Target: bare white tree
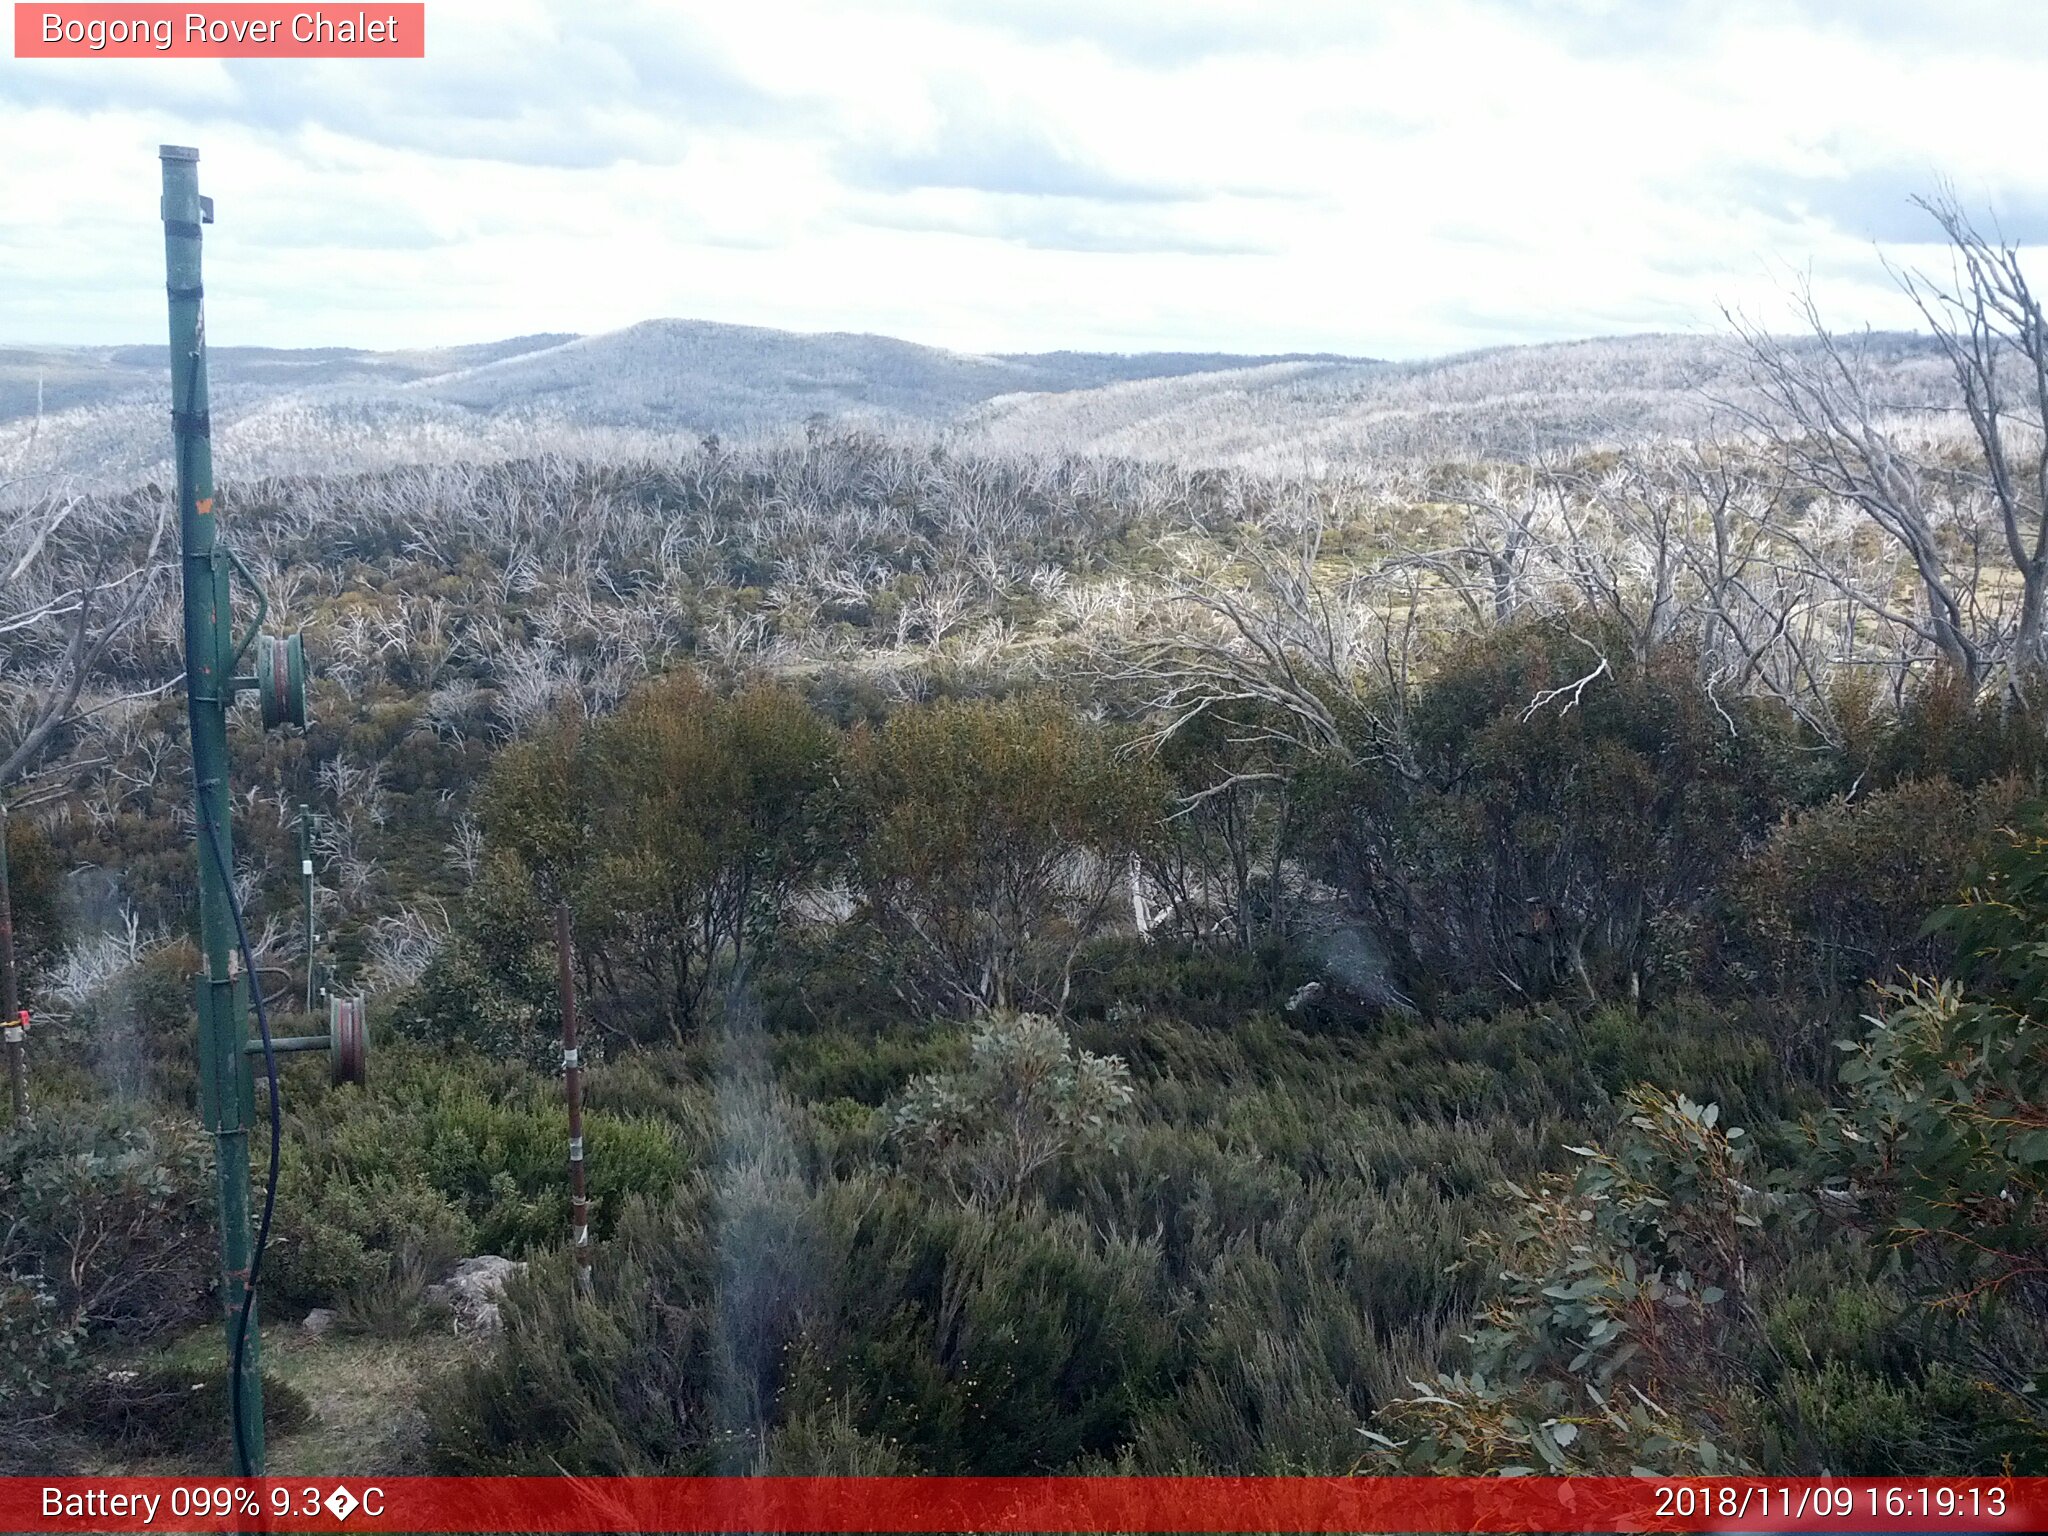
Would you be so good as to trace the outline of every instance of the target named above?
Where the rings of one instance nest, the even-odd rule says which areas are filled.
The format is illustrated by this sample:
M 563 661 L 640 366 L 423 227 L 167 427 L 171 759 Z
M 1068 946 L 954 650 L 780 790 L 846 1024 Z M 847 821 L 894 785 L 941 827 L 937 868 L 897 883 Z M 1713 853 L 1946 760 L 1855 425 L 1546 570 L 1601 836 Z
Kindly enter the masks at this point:
M 136 530 L 117 507 L 80 497 L 53 494 L 10 516 L 7 533 L 0 534 L 0 652 L 0 788 L 34 767 L 60 731 L 78 719 L 82 708 L 113 708 L 122 699 L 160 690 L 162 684 L 118 691 L 107 698 L 87 698 L 87 693 L 151 607 L 163 569 L 158 557 L 168 518 L 167 505 L 160 503 L 136 550 Z
M 1223 571 L 1191 569 L 1171 577 L 1157 613 L 1166 622 L 1151 636 L 1116 645 L 1107 676 L 1120 684 L 1139 687 L 1157 723 L 1154 742 L 1163 741 L 1204 713 L 1225 718 L 1242 741 L 1347 759 L 1383 753 L 1400 740 L 1395 718 L 1415 656 L 1420 621 L 1417 585 L 1398 563 L 1329 580 L 1320 569 L 1324 528 L 1311 522 L 1282 553 L 1247 542 Z
M 1925 416 L 1884 397 L 1873 338 L 1847 341 L 1830 333 L 1809 290 L 1797 300 L 1812 339 L 1796 347 L 1732 316 L 1766 406 L 1744 412 L 1798 482 L 1856 507 L 1906 559 L 1908 581 L 1891 591 L 1836 577 L 1838 590 L 1881 624 L 1909 632 L 1938 654 L 1974 692 L 1997 680 L 2018 699 L 2039 699 L 2048 635 L 2048 463 L 2043 433 L 2048 421 L 2048 327 L 2014 244 L 1983 234 L 1949 193 L 1918 200 L 1948 240 L 1954 264 L 1946 281 L 1916 271 L 1895 274 L 1930 326 L 1953 377 L 1949 413 L 1968 421 L 1968 451 L 1956 452 L 1953 437 L 1929 430 Z

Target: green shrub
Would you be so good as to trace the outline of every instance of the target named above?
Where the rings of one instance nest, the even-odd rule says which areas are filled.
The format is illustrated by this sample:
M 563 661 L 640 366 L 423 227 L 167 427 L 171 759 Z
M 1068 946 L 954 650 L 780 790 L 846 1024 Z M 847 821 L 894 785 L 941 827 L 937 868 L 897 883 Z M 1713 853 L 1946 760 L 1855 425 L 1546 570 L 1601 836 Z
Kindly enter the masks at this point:
M 965 1069 L 922 1075 L 913 1080 L 891 1111 L 891 1133 L 911 1165 L 936 1176 L 961 1201 L 1015 1201 L 1059 1163 L 1112 1144 L 1134 1096 L 1127 1067 L 1120 1059 L 1078 1051 L 1056 1022 L 1036 1015 L 995 1014 L 980 1022 L 971 1033 Z
M 1191 1211 L 1161 1243 L 1189 1242 L 1189 1250 L 1168 1255 L 1168 1283 L 1192 1291 L 1183 1326 L 1187 1339 L 1170 1400 L 1146 1415 L 1131 1451 L 1134 1469 L 1156 1473 L 1337 1474 L 1352 1468 L 1360 1452 L 1358 1424 L 1441 1354 L 1445 1323 L 1473 1294 L 1463 1281 L 1446 1284 L 1445 1269 L 1460 1255 L 1459 1222 L 1419 1177 L 1383 1190 L 1301 1186 L 1279 1195 L 1260 1221 L 1204 1229 Z M 1218 1215 L 1235 1202 L 1219 1201 Z
M 35 1003 L 35 985 L 46 966 L 56 957 L 62 941 L 61 890 L 64 863 L 49 836 L 38 823 L 24 815 L 10 814 L 0 820 L 0 835 L 4 835 L 16 959 L 22 983 L 22 1002 Z
M 854 1421 L 854 1415 L 844 1402 L 799 1410 L 770 1430 L 760 1458 L 761 1476 L 911 1476 L 915 1467 L 906 1448 L 884 1436 L 863 1431 Z
M 1143 1010 L 1168 1015 L 1183 1024 L 1218 1031 L 1236 1029 L 1246 1016 L 1262 1010 L 1277 1010 L 1301 980 L 1305 969 L 1299 957 L 1283 945 L 1267 944 L 1254 950 L 1224 949 L 1169 939 L 1143 941 L 1128 937 L 1109 937 L 1088 947 L 1077 960 L 1067 1014 L 1077 1018 L 1128 1018 Z
M 441 1192 L 384 1172 L 361 1177 L 334 1167 L 318 1177 L 302 1156 L 292 1155 L 284 1178 L 266 1266 L 266 1281 L 278 1296 L 304 1304 L 329 1306 L 381 1290 L 415 1270 L 432 1279 L 475 1248 L 475 1224 Z
M 215 1268 L 209 1155 L 204 1138 L 187 1122 L 149 1119 L 137 1108 L 71 1105 L 0 1134 L 0 1288 L 0 1423 L 31 1453 L 52 1416 L 80 1390 L 91 1350 L 109 1341 L 143 1339 L 183 1325 L 202 1313 Z
M 1733 1341 L 1747 1314 L 1748 1239 L 1770 1202 L 1750 1184 L 1742 1131 L 1722 1125 L 1717 1108 L 1645 1088 L 1630 1096 L 1612 1149 L 1577 1148 L 1583 1163 L 1575 1180 L 1544 1176 L 1530 1189 L 1506 1184 L 1513 1222 L 1495 1242 L 1503 1290 L 1481 1315 L 1469 1370 L 1443 1373 L 1415 1393 L 1380 1408 L 1371 1437 L 1384 1464 L 1412 1471 L 1693 1474 L 1740 1470 L 1748 1404 L 1735 1380 Z
M 1984 1455 L 1987 1436 L 2000 1416 L 1997 1403 L 1952 1366 L 1937 1364 L 1924 1382 L 1899 1381 L 1838 1358 L 1817 1367 L 1787 1372 L 1775 1382 L 1765 1416 L 1763 1471 L 1838 1476 L 1926 1476 L 1933 1467 L 1950 1474 L 1996 1475 L 2003 1469 L 1997 1457 Z
M 230 1451 L 230 1421 L 226 1370 L 202 1371 L 158 1368 L 98 1373 L 66 1406 L 62 1423 L 100 1445 L 132 1457 L 222 1458 Z M 262 1379 L 265 1436 L 292 1434 L 312 1423 L 313 1411 L 305 1396 L 289 1383 L 266 1373 Z
M 1851 800 L 1839 800 L 1795 813 L 1777 828 L 1740 874 L 1739 898 L 1767 964 L 1780 980 L 1827 994 L 1895 977 L 1901 967 L 1926 975 L 1945 970 L 1952 946 L 1922 931 L 1929 914 L 1959 897 L 1969 875 L 2001 842 L 1998 829 L 2013 814 L 2023 789 L 2016 779 L 1997 779 L 1969 789 L 1946 780 L 1913 780 Z
M 921 963 L 916 955 L 876 942 L 873 930 L 859 924 L 837 924 L 824 929 L 787 932 L 773 953 L 766 955 L 754 981 L 764 1026 L 777 1037 L 813 1034 L 865 1036 L 875 1034 L 903 1015 L 907 1000 L 916 991 Z
M 1952 1358 L 1965 1339 L 1956 1317 L 1925 1311 L 1894 1277 L 1871 1276 L 1866 1242 L 1846 1232 L 1830 1244 L 1803 1244 L 1786 1267 L 1767 1276 L 1761 1287 L 1762 1334 L 1755 1358 L 1759 1395 L 1759 1465 L 1765 1472 L 1858 1475 L 1995 1472 L 2002 1464 L 2004 1414 L 1998 1396 L 1956 1368 Z
M 1713 903 L 1731 868 L 1785 802 L 1786 742 L 1766 712 L 1710 696 L 1699 656 L 1673 641 L 1639 659 L 1626 636 L 1586 614 L 1507 625 L 1458 642 L 1408 704 L 1399 752 L 1371 754 L 1355 771 L 1321 771 L 1313 781 L 1325 837 L 1316 862 L 1354 900 L 1404 961 L 1409 993 L 1425 1002 L 1475 985 L 1522 999 L 1567 995 L 1595 999 L 1696 982 L 1711 958 L 1704 948 L 1717 929 Z
M 2048 986 L 2048 843 L 2039 806 L 2020 817 L 2022 829 L 1962 901 L 1929 924 L 1955 941 L 1960 980 L 1912 980 L 1883 988 L 1885 1008 L 1860 1039 L 1843 1043 L 1843 1101 L 1816 1124 L 1820 1171 L 1837 1184 L 1835 1207 L 1882 1233 L 1890 1259 L 1916 1299 L 1969 1325 L 1957 1361 L 1997 1404 L 2008 1429 L 1998 1440 L 2024 1468 L 2048 1466 L 2048 1305 L 2041 1286 L 2041 1256 L 2048 1244 Z
M 1249 1085 L 1314 1081 L 1343 1085 L 1348 1102 L 1381 1106 L 1416 1121 L 1603 1124 L 1621 1095 L 1641 1082 L 1677 1080 L 1713 1086 L 1717 1101 L 1739 1106 L 1746 1117 L 1782 1113 L 1803 1089 L 1782 1073 L 1759 1010 L 1714 1003 L 1694 995 L 1675 995 L 1642 1010 L 1616 1004 L 1578 1014 L 1559 1005 L 1453 1018 L 1383 1018 L 1366 1031 L 1308 1031 L 1289 1016 L 1262 1012 L 1242 1017 L 1229 1029 L 1194 1028 L 1162 1015 L 1075 1025 L 1076 1042 L 1122 1055 L 1149 1097 L 1154 1079 L 1171 1077 L 1180 1093 L 1199 1093 L 1225 1107 Z M 1322 1126 L 1313 1117 L 1277 1132 L 1329 1145 Z
M 1057 1471 L 1084 1454 L 1109 1455 L 1129 1437 L 1143 1409 L 1163 1393 L 1171 1339 L 1148 1245 L 1124 1240 L 1097 1241 L 1075 1220 L 1025 1212 L 998 1218 L 970 1211 L 943 1212 L 905 1198 L 865 1201 L 855 1187 L 839 1186 L 823 1195 L 825 1224 L 840 1237 L 844 1334 L 816 1340 L 805 1357 L 816 1378 L 794 1388 L 849 1399 L 884 1436 L 904 1444 L 933 1473 Z M 875 1298 L 874 1317 L 859 1316 L 861 1297 Z
M 702 1185 L 658 1206 L 638 1206 L 598 1254 L 596 1306 L 575 1304 L 562 1263 L 545 1260 L 506 1293 L 506 1331 L 496 1352 L 445 1389 L 432 1408 L 437 1462 L 448 1471 L 692 1472 L 753 1469 L 821 1424 L 843 1424 L 866 1460 L 938 1473 L 1051 1471 L 1117 1449 L 1162 1391 L 1172 1335 L 1144 1245 L 1096 1240 L 1080 1222 L 1029 1210 L 999 1212 L 934 1206 L 909 1188 L 866 1182 L 833 1184 L 813 1193 L 794 1182 L 739 1180 L 717 1195 Z
M 902 1091 L 914 1077 L 955 1066 L 963 1054 L 961 1038 L 954 1029 L 891 1026 L 870 1033 L 832 1032 L 792 1032 L 771 1037 L 770 1056 L 779 1085 L 800 1101 L 850 1100 L 877 1108 Z
M 416 983 L 396 1001 L 391 1025 L 401 1037 L 447 1049 L 464 1048 L 491 1058 L 545 1069 L 559 1061 L 561 1025 L 554 961 L 546 940 L 549 920 L 526 875 L 508 858 L 501 855 L 487 859 L 468 897 L 456 929 Z
M 1078 955 L 1104 927 L 1130 858 L 1155 839 L 1165 805 L 1163 785 L 1147 765 L 1118 752 L 1116 739 L 1053 701 L 1013 700 L 999 702 L 941 703 L 901 710 L 878 730 L 856 728 L 847 749 L 849 854 L 854 891 L 882 943 L 912 959 L 920 996 L 930 1006 L 948 1012 L 984 1007 L 1060 1009 L 1067 1000 Z
M 409 1272 L 432 1279 L 456 1257 L 471 1250 L 515 1255 L 564 1240 L 568 1229 L 567 1114 L 558 1085 L 512 1063 L 397 1046 L 380 1056 L 376 1094 L 341 1089 L 296 1100 L 276 1239 L 279 1285 L 296 1299 L 330 1305 L 371 1287 L 403 1285 Z M 593 1230 L 606 1235 L 629 1194 L 666 1191 L 682 1177 L 685 1160 L 675 1129 L 654 1119 L 592 1110 L 586 1113 L 584 1132 Z
M 1145 870 L 1163 900 L 1155 932 L 1185 940 L 1208 934 L 1218 945 L 1243 954 L 1284 934 L 1295 900 L 1286 866 L 1302 842 L 1300 771 L 1308 750 L 1292 745 L 1299 726 L 1275 706 L 1240 697 L 1182 717 L 1172 732 L 1154 745 L 1153 758 L 1170 783 L 1176 806 L 1161 836 L 1148 851 Z M 1330 701 L 1337 717 L 1349 716 L 1348 701 Z
M 0 1208 L 9 1213 L 0 1231 L 0 1273 L 51 1297 L 60 1331 L 138 1339 L 181 1325 L 203 1310 L 215 1264 L 211 1154 L 205 1137 L 187 1120 L 151 1118 L 137 1107 L 69 1106 L 0 1135 Z
M 85 1327 L 62 1307 L 55 1292 L 39 1273 L 0 1275 L 0 1335 L 8 1346 L 0 1352 L 0 1426 L 18 1430 L 23 1419 L 42 1417 L 50 1403 L 60 1400 L 72 1383 L 85 1341 Z
M 636 692 L 616 715 L 594 722 L 571 720 L 502 754 L 482 797 L 485 827 L 494 847 L 510 855 L 546 900 L 570 900 L 581 976 L 592 1017 L 603 1028 L 631 1039 L 679 1042 L 705 1018 L 726 979 L 769 950 L 796 894 L 816 881 L 831 851 L 825 829 L 838 735 L 790 689 L 766 682 L 721 696 L 690 672 L 659 678 Z
M 192 976 L 198 968 L 196 949 L 183 941 L 148 950 L 139 961 L 113 974 L 63 1014 L 42 1014 L 32 1032 L 29 1056 L 38 1099 L 92 1098 L 197 1110 L 196 1032 Z
M 1870 1275 L 1867 1247 L 1845 1235 L 1833 1243 L 1805 1244 L 1786 1267 L 1767 1276 L 1760 1286 L 1762 1333 L 1759 1370 L 1814 1370 L 1839 1361 L 1865 1373 L 1900 1382 L 1922 1378 L 1935 1355 L 1935 1330 L 1892 1279 Z
M 2004 778 L 2017 777 L 2037 787 L 2048 764 L 2048 739 L 2037 711 L 2015 706 L 2003 689 L 1994 689 L 1974 698 L 1964 680 L 1951 669 L 1941 668 L 1908 692 L 1901 707 L 1892 712 L 1872 711 L 1872 724 L 1849 742 L 1847 765 L 1876 785 L 1891 786 L 1917 779 L 1946 780 L 1968 789 Z
M 344 1333 L 387 1339 L 400 1339 L 431 1331 L 446 1331 L 455 1317 L 453 1304 L 445 1295 L 434 1293 L 431 1282 L 450 1267 L 449 1261 L 407 1253 L 399 1255 L 383 1274 L 342 1298 L 334 1325 Z

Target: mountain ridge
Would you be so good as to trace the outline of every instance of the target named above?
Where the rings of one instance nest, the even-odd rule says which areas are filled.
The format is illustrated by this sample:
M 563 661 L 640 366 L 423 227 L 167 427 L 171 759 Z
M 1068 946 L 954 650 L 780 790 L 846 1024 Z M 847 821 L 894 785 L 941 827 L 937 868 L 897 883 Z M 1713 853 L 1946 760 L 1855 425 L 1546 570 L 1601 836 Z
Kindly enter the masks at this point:
M 1415 455 L 1503 459 L 1703 430 L 1726 401 L 1756 401 L 1743 350 L 1728 336 L 1655 334 L 1484 348 L 1440 358 L 1397 361 L 1321 353 L 963 353 L 871 333 L 789 331 L 669 317 L 586 336 L 546 332 L 459 347 L 404 350 L 217 348 L 210 354 L 214 429 L 224 475 L 330 474 L 463 459 L 486 462 L 531 452 L 671 453 L 678 439 L 757 436 L 826 424 L 925 435 L 967 451 L 1079 454 L 1282 472 Z M 160 476 L 168 450 L 166 349 L 138 347 L 0 349 L 0 480 L 120 486 Z M 1860 342 L 1887 401 L 1912 411 L 1942 397 L 1948 378 L 1930 337 L 1876 333 Z
M 693 407 L 708 419 L 683 424 L 730 429 L 735 414 L 788 414 L 775 402 L 779 393 L 816 394 L 809 408 L 829 410 L 879 397 L 891 409 L 921 417 L 1017 389 L 1065 391 L 1136 378 L 1160 377 L 1303 359 L 1311 355 L 1151 352 L 970 353 L 867 332 L 804 332 L 681 317 L 659 317 L 598 334 L 547 332 L 448 347 L 381 350 L 334 346 L 303 348 L 219 345 L 209 351 L 209 373 L 216 392 L 273 394 L 294 390 L 386 385 L 477 409 L 503 409 L 510 401 L 491 386 L 505 380 L 529 398 L 580 391 L 582 407 L 620 416 L 619 424 L 644 424 L 653 417 L 688 418 Z M 90 406 L 165 389 L 169 350 L 161 344 L 134 343 L 108 346 L 0 345 L 0 424 L 30 415 Z M 665 355 L 669 362 L 690 362 L 705 378 L 697 387 L 626 404 L 589 398 L 597 378 L 616 379 Z M 570 369 L 567 380 L 540 377 L 551 365 Z

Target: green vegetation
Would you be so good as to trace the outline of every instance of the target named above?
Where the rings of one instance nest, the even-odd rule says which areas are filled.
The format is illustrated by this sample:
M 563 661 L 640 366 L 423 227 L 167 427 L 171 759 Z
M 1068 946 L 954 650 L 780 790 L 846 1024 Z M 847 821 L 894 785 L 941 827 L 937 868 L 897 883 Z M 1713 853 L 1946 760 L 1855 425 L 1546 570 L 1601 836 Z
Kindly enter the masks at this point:
M 5 1323 L 6 1349 L 0 1352 L 0 1414 L 22 1441 L 13 1454 L 40 1445 L 51 1421 L 80 1395 L 94 1353 L 186 1326 L 202 1315 L 212 1269 L 211 1160 L 204 1136 L 184 1117 L 154 1117 L 121 1106 L 75 1106 L 0 1135 L 0 1317 Z
M 966 464 L 870 442 L 820 441 L 779 460 L 475 471 L 468 519 L 407 523 L 366 479 L 360 517 L 317 516 L 293 483 L 254 487 L 237 509 L 305 568 L 356 567 L 355 585 L 309 598 L 332 661 L 305 738 L 244 743 L 238 832 L 257 911 L 290 911 L 293 807 L 316 803 L 327 964 L 374 997 L 370 1088 L 330 1088 L 318 1060 L 286 1063 L 283 1182 L 264 1286 L 280 1372 L 313 1417 L 355 1422 L 370 1395 L 419 1396 L 422 1418 L 380 1463 L 463 1471 L 680 1472 L 1962 1471 L 2047 1468 L 2048 1281 L 2038 1203 L 2048 1159 L 2048 876 L 2037 721 L 2016 703 L 1909 680 L 1889 702 L 1839 687 L 1822 710 L 1732 689 L 1701 633 L 1558 603 L 1454 626 L 1423 602 L 1430 638 L 1377 670 L 1319 599 L 1234 610 L 1187 576 L 1173 626 L 1102 640 L 1076 585 L 1187 565 L 1106 470 Z M 198 1431 L 138 1429 L 156 1395 L 211 1378 L 209 1149 L 192 1129 L 187 948 L 161 939 L 191 896 L 172 766 L 14 834 L 29 922 L 36 1122 L 0 1136 L 0 1389 L 22 1456 L 150 1466 L 208 1454 Z M 551 917 L 568 904 L 585 1030 L 595 1296 L 572 1286 Z M 485 1334 L 434 1288 L 462 1257 L 526 1260 Z M 1245 483 L 1189 477 L 1174 513 L 1200 529 L 1261 515 Z M 58 871 L 125 859 L 118 894 L 135 928 L 88 922 Z M 982 558 L 1009 563 L 985 596 L 986 643 L 965 632 L 948 582 Z M 148 701 L 123 716 L 118 752 L 168 751 L 175 723 Z M 303 956 L 270 935 L 267 980 L 288 1033 Z M 1352 523 L 1306 564 L 1341 565 L 1376 537 Z M 1264 570 L 1258 552 L 1208 548 L 1203 569 Z M 285 1331 L 310 1306 L 336 1313 L 323 1337 Z M 1001 540 L 960 506 L 1015 512 Z M 845 514 L 825 536 L 807 497 Z
M 561 1161 L 567 1137 L 566 1110 L 559 1093 L 522 1066 L 395 1045 L 378 1061 L 379 1092 L 313 1090 L 294 1096 L 294 1130 L 281 1184 L 279 1225 L 273 1240 L 276 1292 L 301 1304 L 337 1306 L 383 1285 L 417 1289 L 466 1253 L 522 1254 L 566 1230 L 569 1202 Z M 685 1167 L 672 1130 L 660 1120 L 596 1111 L 585 1122 L 595 1229 L 603 1235 L 627 1194 L 672 1186 Z

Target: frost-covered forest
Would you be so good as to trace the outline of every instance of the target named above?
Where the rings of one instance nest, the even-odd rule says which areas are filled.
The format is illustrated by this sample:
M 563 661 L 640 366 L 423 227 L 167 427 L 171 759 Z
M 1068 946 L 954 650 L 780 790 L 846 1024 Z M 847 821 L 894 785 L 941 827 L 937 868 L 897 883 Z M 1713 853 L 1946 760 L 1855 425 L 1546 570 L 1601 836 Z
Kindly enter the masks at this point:
M 406 353 L 221 349 L 213 366 L 215 422 L 223 461 L 247 476 L 345 474 L 398 466 L 503 461 L 545 451 L 582 458 L 669 457 L 708 434 L 738 440 L 801 440 L 808 427 L 857 428 L 966 455 L 1135 459 L 1166 466 L 1251 469 L 1284 477 L 1387 462 L 1526 461 L 1545 453 L 1697 435 L 1730 411 L 1753 410 L 1760 398 L 1741 352 L 1721 336 L 1645 336 L 1508 348 L 1408 364 L 1336 357 L 1061 353 L 975 357 L 871 336 L 804 335 L 698 322 L 656 321 L 593 337 L 533 336 L 477 347 Z M 0 350 L 0 458 L 75 486 L 116 487 L 169 478 L 166 366 L 161 348 Z M 1857 351 L 1883 404 L 1925 415 L 1946 403 L 1950 372 L 1927 336 L 1883 334 L 1858 339 Z
M 1386 366 L 1348 359 L 1182 353 L 968 355 L 872 335 L 804 334 L 695 321 L 660 320 L 590 337 L 541 334 L 476 346 L 395 352 L 219 347 L 210 358 L 215 425 L 224 452 L 246 476 L 350 472 L 420 463 L 473 462 L 530 456 L 538 445 L 575 454 L 666 456 L 676 435 L 757 435 L 817 420 L 945 434 L 965 411 L 998 397 L 1092 392 L 1113 383 L 1326 365 L 1369 378 Z M 0 460 L 70 484 L 118 488 L 170 473 L 161 420 L 168 405 L 166 353 L 159 347 L 0 349 Z
M 289 1033 L 307 965 L 370 1002 L 375 1055 L 366 1089 L 288 1063 L 279 1213 L 265 1272 L 275 1469 L 576 1472 L 1964 1471 L 2048 1468 L 2048 1287 L 2037 1199 L 2048 1171 L 2044 696 L 2043 324 L 2016 263 L 1951 211 L 1965 287 L 1918 338 L 1628 339 L 1400 366 L 1297 359 L 951 397 L 945 422 L 825 411 L 753 434 L 592 408 L 658 389 L 578 362 L 572 415 L 480 413 L 444 388 L 394 436 L 403 383 L 351 420 L 332 394 L 261 399 L 220 430 L 222 525 L 314 662 L 312 725 L 300 735 L 236 726 L 237 873 L 263 980 Z M 194 883 L 171 506 L 139 445 L 125 487 L 62 472 L 163 422 L 142 395 L 24 414 L 5 430 L 0 758 L 36 1117 L 0 1134 L 0 1455 L 18 1467 L 207 1468 L 222 1455 L 207 1147 L 195 1124 L 189 981 Z M 586 1028 L 596 1294 L 572 1288 L 550 910 L 568 903 Z M 298 806 L 314 810 L 319 954 L 298 936 Z M 483 1254 L 526 1266 L 486 1307 L 443 1282 Z M 560 356 L 552 345 L 472 364 L 474 379 Z

